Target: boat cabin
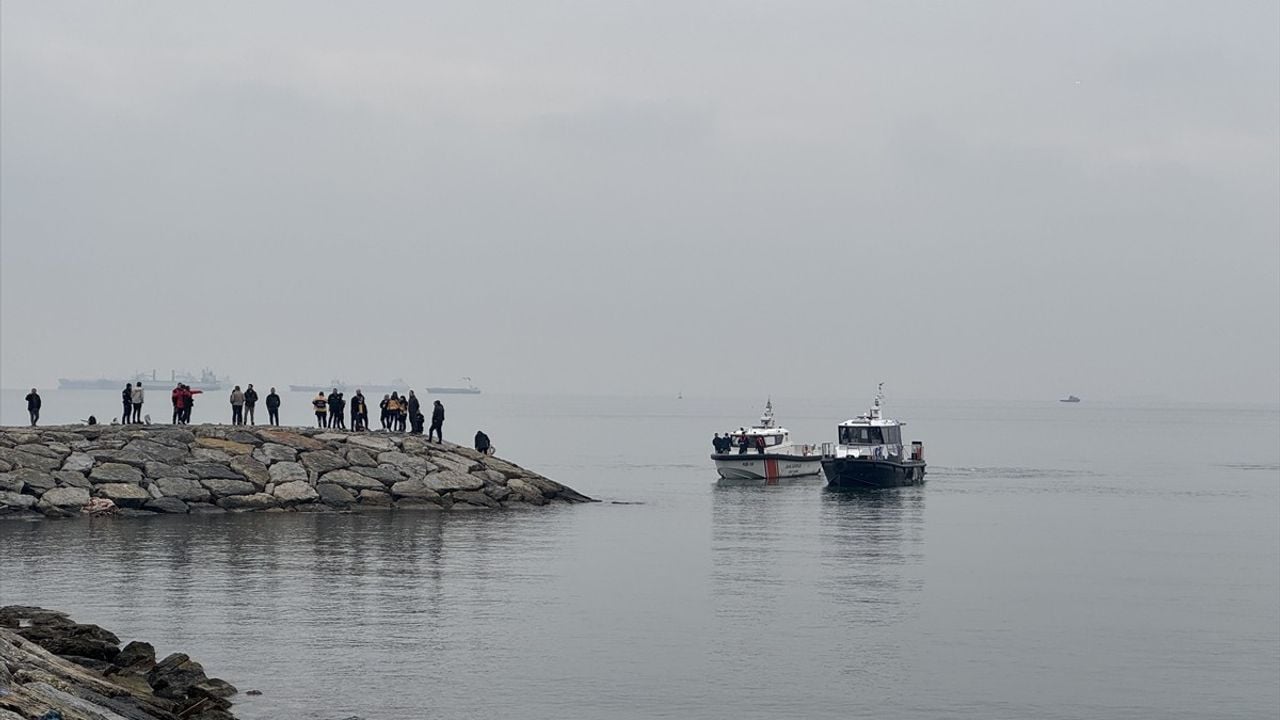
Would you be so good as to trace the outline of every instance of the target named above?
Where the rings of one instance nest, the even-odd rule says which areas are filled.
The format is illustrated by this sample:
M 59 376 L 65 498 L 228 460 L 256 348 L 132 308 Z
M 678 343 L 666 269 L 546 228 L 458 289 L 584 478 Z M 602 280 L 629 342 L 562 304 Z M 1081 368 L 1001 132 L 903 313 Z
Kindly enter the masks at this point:
M 881 387 L 868 413 L 840 423 L 837 428 L 837 443 L 832 447 L 830 443 L 824 444 L 824 454 L 839 457 L 901 460 L 905 454 L 901 430 L 905 423 L 882 417 L 881 408 L 883 392 Z M 918 443 L 912 443 L 912 459 L 922 459 L 922 449 Z

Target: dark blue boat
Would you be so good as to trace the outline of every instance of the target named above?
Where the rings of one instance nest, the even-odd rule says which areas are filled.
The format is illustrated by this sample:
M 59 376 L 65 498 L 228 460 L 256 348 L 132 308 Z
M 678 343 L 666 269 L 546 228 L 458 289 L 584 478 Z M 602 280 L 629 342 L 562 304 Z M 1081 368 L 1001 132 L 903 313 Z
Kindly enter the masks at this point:
M 923 444 L 919 441 L 912 441 L 909 455 L 903 445 L 901 430 L 905 423 L 882 417 L 883 385 L 882 383 L 872 406 L 868 413 L 838 424 L 838 442 L 824 444 L 822 466 L 829 487 L 845 489 L 873 489 L 898 487 L 924 484 L 927 467 L 923 457 Z

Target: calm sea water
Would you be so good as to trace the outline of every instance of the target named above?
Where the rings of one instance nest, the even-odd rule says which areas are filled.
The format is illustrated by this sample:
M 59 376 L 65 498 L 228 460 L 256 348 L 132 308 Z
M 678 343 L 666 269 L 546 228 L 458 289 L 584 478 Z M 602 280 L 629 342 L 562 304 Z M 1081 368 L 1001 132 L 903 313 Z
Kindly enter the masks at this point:
M 931 474 L 925 487 L 860 495 L 832 494 L 813 482 L 774 487 L 720 487 L 707 459 L 712 433 L 747 423 L 760 413 L 759 400 L 447 397 L 446 437 L 463 441 L 483 427 L 504 455 L 605 501 L 588 506 L 487 514 L 250 515 L 0 524 L 0 602 L 44 605 L 201 660 L 209 672 L 264 695 L 240 698 L 237 711 L 244 718 L 835 718 L 1275 718 L 1280 711 L 1280 411 L 1274 407 L 1138 407 L 1103 404 L 888 402 L 888 414 L 908 421 L 907 436 L 924 441 Z M 812 401 L 774 397 L 779 419 L 801 440 L 830 440 L 837 420 L 863 411 L 867 399 Z M 115 394 L 46 392 L 47 420 L 111 416 Z M 21 391 L 2 392 L 0 422 L 22 422 Z M 307 421 L 305 396 L 286 396 L 285 420 Z M 197 407 L 197 420 L 225 415 L 221 396 Z

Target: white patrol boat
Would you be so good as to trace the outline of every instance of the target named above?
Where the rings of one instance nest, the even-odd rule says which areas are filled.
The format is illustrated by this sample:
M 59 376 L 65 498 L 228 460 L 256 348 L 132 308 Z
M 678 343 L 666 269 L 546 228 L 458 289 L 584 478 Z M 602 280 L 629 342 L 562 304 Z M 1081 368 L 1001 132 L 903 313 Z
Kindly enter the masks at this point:
M 822 443 L 822 467 L 830 487 L 841 488 L 884 488 L 923 484 L 926 470 L 921 442 L 913 440 L 909 457 L 904 452 L 901 430 L 905 423 L 882 417 L 883 383 L 881 383 L 872 406 L 867 414 L 843 422 L 838 425 L 838 443 Z
M 741 428 L 722 437 L 711 457 L 721 478 L 729 480 L 764 480 L 766 484 L 775 484 L 779 479 L 812 476 L 821 474 L 821 458 L 815 445 L 792 443 L 788 430 L 775 425 L 772 405 L 770 399 L 758 424 L 750 428 Z

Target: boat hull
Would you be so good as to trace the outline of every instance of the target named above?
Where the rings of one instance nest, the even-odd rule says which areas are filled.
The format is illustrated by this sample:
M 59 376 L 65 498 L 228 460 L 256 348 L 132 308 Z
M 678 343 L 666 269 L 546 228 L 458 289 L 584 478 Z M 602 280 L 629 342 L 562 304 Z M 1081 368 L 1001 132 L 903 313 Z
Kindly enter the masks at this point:
M 767 484 L 782 479 L 818 476 L 822 471 L 820 456 L 814 455 L 809 456 L 753 453 L 743 454 L 732 454 L 713 454 L 711 457 L 721 478 L 728 480 L 764 480 Z
M 921 485 L 925 482 L 926 463 L 922 461 L 899 461 L 842 457 L 823 459 L 821 463 L 829 487 L 845 489 L 874 489 Z

